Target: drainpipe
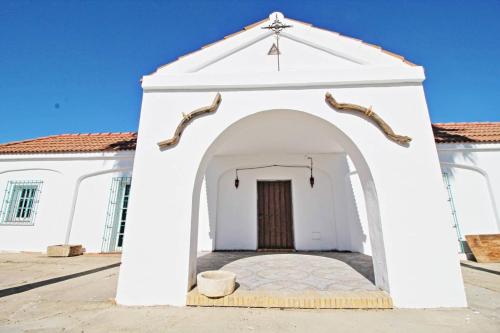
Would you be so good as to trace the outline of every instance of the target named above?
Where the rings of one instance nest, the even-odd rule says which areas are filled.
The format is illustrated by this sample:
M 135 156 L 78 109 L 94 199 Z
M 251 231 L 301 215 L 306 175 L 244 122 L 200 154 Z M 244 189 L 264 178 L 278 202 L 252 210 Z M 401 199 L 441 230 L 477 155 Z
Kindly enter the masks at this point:
M 440 162 L 441 166 L 455 167 L 457 168 L 466 169 L 480 173 L 484 178 L 486 182 L 489 196 L 497 226 L 500 231 L 500 217 L 499 213 L 497 209 L 496 201 L 489 177 L 487 172 L 482 169 L 478 167 L 466 165 L 447 162 Z

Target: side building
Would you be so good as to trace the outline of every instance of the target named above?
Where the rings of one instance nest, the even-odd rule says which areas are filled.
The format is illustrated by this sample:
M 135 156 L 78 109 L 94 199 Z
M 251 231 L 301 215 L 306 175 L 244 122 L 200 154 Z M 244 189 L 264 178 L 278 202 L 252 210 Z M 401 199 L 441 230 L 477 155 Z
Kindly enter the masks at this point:
M 433 129 L 444 182 L 447 187 L 453 228 L 457 238 L 460 253 L 467 249 L 464 236 L 471 234 L 485 234 L 500 233 L 500 122 L 487 122 L 483 123 L 433 123 Z
M 97 134 L 67 134 L 51 136 L 0 145 L 0 251 L 45 251 L 48 245 L 71 243 L 83 244 L 87 252 L 113 252 L 121 250 L 125 229 L 125 224 L 136 140 L 136 133 L 101 133 Z

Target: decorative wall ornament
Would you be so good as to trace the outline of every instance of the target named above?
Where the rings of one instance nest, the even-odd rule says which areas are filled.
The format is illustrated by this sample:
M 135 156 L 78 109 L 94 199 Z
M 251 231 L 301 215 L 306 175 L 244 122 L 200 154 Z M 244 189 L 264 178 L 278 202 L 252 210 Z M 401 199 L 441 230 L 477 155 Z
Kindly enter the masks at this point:
M 158 145 L 161 149 L 165 149 L 172 146 L 176 145 L 179 141 L 182 134 L 184 130 L 194 119 L 204 115 L 216 112 L 222 100 L 220 93 L 217 93 L 211 105 L 199 108 L 193 111 L 186 115 L 182 112 L 183 118 L 177 127 L 175 132 L 172 138 L 159 142 Z
M 273 43 L 273 44 L 269 50 L 267 54 L 270 55 L 276 55 L 281 54 L 281 53 L 275 43 Z
M 412 140 L 410 137 L 396 134 L 388 124 L 369 107 L 369 108 L 353 104 L 345 103 L 338 103 L 329 92 L 326 92 L 325 99 L 326 103 L 330 105 L 333 109 L 340 110 L 348 110 L 362 113 L 367 117 L 374 121 L 378 127 L 382 130 L 389 139 L 400 144 L 407 145 Z
M 267 29 L 271 31 L 275 34 L 276 41 L 271 48 L 268 53 L 268 55 L 276 55 L 277 57 L 277 70 L 280 71 L 280 54 L 281 54 L 279 46 L 279 41 L 280 33 L 285 29 L 290 28 L 293 26 L 285 24 L 279 20 L 278 15 L 279 14 L 276 14 L 275 19 L 272 23 L 267 26 L 261 28 L 263 29 Z

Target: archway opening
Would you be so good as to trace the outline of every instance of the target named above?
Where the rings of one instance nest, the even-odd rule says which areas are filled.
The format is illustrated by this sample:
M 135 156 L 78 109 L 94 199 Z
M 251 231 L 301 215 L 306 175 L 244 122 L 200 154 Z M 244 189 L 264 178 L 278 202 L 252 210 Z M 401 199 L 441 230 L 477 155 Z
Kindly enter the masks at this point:
M 337 127 L 326 120 L 301 111 L 285 110 L 270 110 L 256 113 L 239 120 L 228 127 L 215 139 L 205 153 L 199 166 L 193 190 L 190 259 L 190 284 L 194 285 L 198 245 L 201 250 L 242 250 L 246 251 L 269 250 L 261 244 L 276 246 L 276 250 L 321 251 L 349 251 L 371 256 L 375 283 L 378 288 L 388 291 L 384 246 L 376 193 L 373 180 L 367 163 L 353 141 Z M 314 180 L 311 184 L 311 170 Z M 312 161 L 312 168 L 307 168 Z

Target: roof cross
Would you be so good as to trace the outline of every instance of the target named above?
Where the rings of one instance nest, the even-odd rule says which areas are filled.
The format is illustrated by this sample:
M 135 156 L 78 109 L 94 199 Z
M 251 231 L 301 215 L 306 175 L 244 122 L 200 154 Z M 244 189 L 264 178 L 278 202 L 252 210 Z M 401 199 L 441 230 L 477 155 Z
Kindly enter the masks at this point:
M 279 36 L 282 31 L 287 28 L 291 28 L 293 26 L 291 25 L 287 25 L 280 21 L 278 17 L 278 12 L 277 14 L 276 12 L 274 21 L 270 24 L 267 26 L 261 28 L 263 29 L 267 29 L 272 31 L 275 35 L 276 40 L 275 47 L 276 45 L 276 50 L 271 54 L 276 54 L 277 58 L 277 68 L 279 72 L 280 70 L 280 52 L 281 54 L 279 47 Z

